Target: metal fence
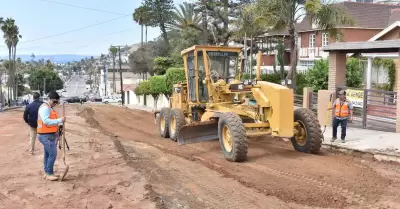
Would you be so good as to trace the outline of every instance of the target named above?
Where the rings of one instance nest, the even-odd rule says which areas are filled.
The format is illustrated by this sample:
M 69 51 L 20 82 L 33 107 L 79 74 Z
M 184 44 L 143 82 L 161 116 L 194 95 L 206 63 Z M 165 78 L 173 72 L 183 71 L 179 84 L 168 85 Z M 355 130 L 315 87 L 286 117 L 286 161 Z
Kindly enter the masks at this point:
M 295 94 L 294 95 L 294 105 L 297 107 L 303 107 L 303 103 L 304 97 L 303 95 Z
M 318 93 L 312 92 L 310 92 L 309 95 L 309 109 L 312 110 L 317 116 L 318 104 Z
M 356 89 L 341 87 L 336 90 L 345 89 L 347 92 L 347 97 L 353 105 L 353 123 L 350 123 L 349 126 L 360 128 L 376 130 L 392 132 L 395 132 L 396 118 L 397 111 L 396 105 L 397 99 L 396 97 L 397 93 L 392 91 L 388 91 L 365 89 Z

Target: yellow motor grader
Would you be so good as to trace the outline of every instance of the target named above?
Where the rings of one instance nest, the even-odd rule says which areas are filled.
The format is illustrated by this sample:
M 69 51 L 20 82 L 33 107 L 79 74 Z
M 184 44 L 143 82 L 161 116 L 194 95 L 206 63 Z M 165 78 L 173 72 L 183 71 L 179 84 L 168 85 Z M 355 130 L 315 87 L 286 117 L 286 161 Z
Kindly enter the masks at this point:
M 294 109 L 294 97 L 293 90 L 281 85 L 260 80 L 260 70 L 261 52 L 258 52 L 256 76 L 255 80 L 244 80 L 239 78 L 240 72 L 240 62 L 239 57 L 242 47 L 202 46 L 194 46 L 181 52 L 184 60 L 186 78 L 186 82 L 173 85 L 173 91 L 170 101 L 170 107 L 154 112 L 155 117 L 161 136 L 176 141 L 181 145 L 186 144 L 219 139 L 220 144 L 224 155 L 227 160 L 237 162 L 246 161 L 248 152 L 247 137 L 269 135 L 286 138 L 290 138 L 295 150 L 307 153 L 317 153 L 320 149 L 323 136 L 317 118 L 313 112 L 304 108 Z

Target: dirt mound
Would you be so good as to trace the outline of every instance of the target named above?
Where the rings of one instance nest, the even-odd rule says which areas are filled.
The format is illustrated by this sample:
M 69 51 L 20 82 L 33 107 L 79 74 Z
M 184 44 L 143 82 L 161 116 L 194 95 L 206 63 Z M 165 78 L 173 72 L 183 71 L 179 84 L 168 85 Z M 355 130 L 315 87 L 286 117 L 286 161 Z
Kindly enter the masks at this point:
M 94 119 L 94 114 L 95 114 L 94 110 L 90 107 L 81 107 L 83 108 L 78 108 L 79 112 L 78 111 L 77 115 L 85 119 L 88 124 L 90 124 L 91 127 L 98 129 L 102 128 L 101 127 L 97 120 Z
M 296 152 L 290 144 L 270 137 L 260 137 L 248 139 L 249 147 L 249 160 L 245 163 L 229 163 L 222 156 L 218 141 L 181 146 L 168 139 L 160 139 L 152 114 L 109 106 L 93 106 L 81 112 L 82 116 L 91 124 L 103 132 L 116 134 L 122 140 L 130 140 L 144 143 L 157 148 L 169 154 L 198 162 L 230 179 L 234 179 L 242 185 L 268 197 L 276 197 L 285 202 L 316 207 L 327 207 L 342 208 L 350 206 L 365 208 L 378 202 L 381 198 L 385 198 L 385 191 L 392 182 L 383 175 L 379 175 L 375 170 L 346 156 L 336 156 L 326 152 L 319 155 L 313 155 Z

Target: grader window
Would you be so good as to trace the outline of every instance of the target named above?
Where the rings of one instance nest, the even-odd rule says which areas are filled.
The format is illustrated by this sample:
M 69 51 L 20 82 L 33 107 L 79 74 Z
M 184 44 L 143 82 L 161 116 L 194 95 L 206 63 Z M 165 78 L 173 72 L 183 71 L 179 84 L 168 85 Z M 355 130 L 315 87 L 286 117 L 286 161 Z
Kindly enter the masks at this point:
M 189 97 L 192 102 L 196 102 L 197 101 L 196 94 L 196 84 L 195 77 L 194 60 L 194 54 L 193 52 L 188 54 L 187 59 L 188 78 L 188 87 Z
M 238 66 L 238 53 L 236 52 L 213 51 L 212 51 L 208 51 L 207 54 L 209 59 L 210 71 L 214 82 L 220 79 L 224 80 L 228 83 L 235 78 Z
M 204 64 L 204 58 L 201 51 L 199 51 L 198 54 L 197 62 L 198 66 L 198 82 L 199 90 L 198 88 L 199 94 L 199 101 L 202 102 L 207 102 L 208 100 L 208 90 L 206 85 L 202 83 L 205 78 L 206 74 Z

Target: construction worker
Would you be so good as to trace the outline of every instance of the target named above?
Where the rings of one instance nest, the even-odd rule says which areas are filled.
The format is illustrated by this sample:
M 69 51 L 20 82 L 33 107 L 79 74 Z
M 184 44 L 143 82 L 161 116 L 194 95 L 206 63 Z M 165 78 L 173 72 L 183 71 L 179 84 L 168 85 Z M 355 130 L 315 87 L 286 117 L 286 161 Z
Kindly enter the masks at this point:
M 49 180 L 54 181 L 58 180 L 59 175 L 54 175 L 53 169 L 57 154 L 57 138 L 56 134 L 61 124 L 66 121 L 66 117 L 59 118 L 58 114 L 53 108 L 59 103 L 60 97 L 57 92 L 50 92 L 48 95 L 48 101 L 42 104 L 39 109 L 37 126 L 38 137 L 39 141 L 43 144 L 44 148 L 44 172 L 45 170 L 44 178 Z
M 33 156 L 34 152 L 35 144 L 37 136 L 37 125 L 38 115 L 38 111 L 43 102 L 39 101 L 40 95 L 39 93 L 35 92 L 33 96 L 34 101 L 26 106 L 23 117 L 24 120 L 29 127 L 30 141 L 30 145 L 29 154 Z
M 334 109 L 335 111 L 335 116 L 333 119 L 332 127 L 333 129 L 333 136 L 331 142 L 334 142 L 337 138 L 337 129 L 340 124 L 341 126 L 341 137 L 342 143 L 345 143 L 346 131 L 348 120 L 352 121 L 353 119 L 353 106 L 351 102 L 346 98 L 346 91 L 341 89 L 338 93 L 339 98 L 334 101 L 332 105 L 328 110 L 330 110 Z

